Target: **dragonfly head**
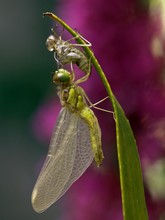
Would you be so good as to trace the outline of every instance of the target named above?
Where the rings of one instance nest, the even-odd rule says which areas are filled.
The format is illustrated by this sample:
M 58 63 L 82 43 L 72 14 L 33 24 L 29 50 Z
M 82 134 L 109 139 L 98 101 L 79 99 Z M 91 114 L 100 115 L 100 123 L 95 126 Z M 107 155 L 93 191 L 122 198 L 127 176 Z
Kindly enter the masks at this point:
M 53 78 L 53 82 L 57 84 L 68 85 L 70 84 L 72 80 L 72 76 L 70 72 L 64 69 L 57 69 L 59 70 L 55 71 Z

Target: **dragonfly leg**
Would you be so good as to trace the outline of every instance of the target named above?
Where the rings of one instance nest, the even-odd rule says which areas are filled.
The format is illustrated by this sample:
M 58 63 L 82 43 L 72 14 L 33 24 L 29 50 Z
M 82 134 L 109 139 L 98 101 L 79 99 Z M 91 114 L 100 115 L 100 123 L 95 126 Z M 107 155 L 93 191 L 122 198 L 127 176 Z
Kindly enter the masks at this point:
M 75 79 L 75 74 L 73 68 L 73 63 L 71 61 L 70 65 L 71 67 L 71 71 L 72 81 L 76 80 Z
M 81 87 L 81 92 L 82 92 L 85 98 L 89 104 L 90 105 L 89 108 L 94 108 L 98 110 L 113 114 L 114 114 L 114 112 L 109 110 L 104 109 L 96 106 L 97 105 L 109 98 L 109 96 L 107 96 L 99 101 L 93 104 L 90 100 L 88 96 L 86 94 L 82 88 Z
M 82 44 L 77 43 L 79 44 L 74 43 L 76 44 L 72 43 L 70 44 L 74 46 L 86 47 L 84 46 L 90 47 L 93 45 L 86 39 L 81 35 L 78 33 L 77 32 L 77 36 L 73 37 L 65 42 L 68 42 L 69 44 L 70 41 L 75 40 L 79 38 L 80 38 L 85 42 Z

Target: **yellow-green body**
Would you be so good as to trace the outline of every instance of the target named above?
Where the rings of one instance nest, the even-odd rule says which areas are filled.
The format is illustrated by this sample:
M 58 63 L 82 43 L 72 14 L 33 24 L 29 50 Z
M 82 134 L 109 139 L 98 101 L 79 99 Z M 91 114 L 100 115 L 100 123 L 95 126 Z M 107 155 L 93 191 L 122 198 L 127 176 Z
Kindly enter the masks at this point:
M 76 85 L 76 81 L 74 84 L 74 75 L 63 69 L 60 69 L 55 72 L 53 79 L 54 82 L 59 85 L 59 95 L 62 107 L 62 108 L 57 118 L 55 126 L 53 130 L 48 152 L 46 159 L 37 180 L 32 193 L 32 206 L 36 212 L 42 212 L 59 199 L 78 178 L 82 175 L 92 162 L 94 157 L 98 167 L 101 165 L 103 158 L 103 154 L 101 146 L 101 131 L 96 117 L 86 102 L 87 97 L 82 88 Z M 82 82 L 80 78 L 78 82 Z
M 89 107 L 86 102 L 84 94 L 84 90 L 80 87 L 75 85 L 71 85 L 71 86 L 64 88 L 62 86 L 60 95 L 61 99 L 61 103 L 64 107 L 65 106 L 71 111 L 75 113 L 75 112 L 88 124 L 90 132 L 91 144 L 94 155 L 95 161 L 97 164 L 97 166 L 100 166 L 104 157 L 103 154 L 101 144 L 101 131 L 99 126 L 98 121 L 94 113 Z

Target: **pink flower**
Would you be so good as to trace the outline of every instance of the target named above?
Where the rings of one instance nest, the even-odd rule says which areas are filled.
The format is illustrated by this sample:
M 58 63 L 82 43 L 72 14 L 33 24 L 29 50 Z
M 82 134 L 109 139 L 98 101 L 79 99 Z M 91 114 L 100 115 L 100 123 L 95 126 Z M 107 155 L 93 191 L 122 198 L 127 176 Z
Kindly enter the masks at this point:
M 161 18 L 159 14 L 159 10 L 155 12 L 155 16 L 150 16 L 150 11 L 141 4 L 136 1 L 125 0 L 97 1 L 90 1 L 91 8 L 87 0 L 73 1 L 67 1 L 63 0 L 61 4 L 60 12 L 62 19 L 74 28 L 76 28 L 93 44 L 92 48 L 102 67 L 106 75 L 117 98 L 123 107 L 136 135 L 143 166 L 145 170 L 145 160 L 153 161 L 165 155 L 165 150 L 161 136 L 156 134 L 160 134 L 159 127 L 161 131 L 165 128 L 159 125 L 159 121 L 164 120 L 165 102 L 164 86 L 161 81 L 162 74 L 164 67 L 164 41 L 162 34 Z M 96 198 L 96 192 L 92 191 L 89 197 L 89 191 L 90 187 L 87 189 L 82 186 L 79 190 L 74 188 L 72 195 L 79 199 L 83 189 L 83 197 L 86 197 L 86 206 L 87 210 L 76 216 L 76 213 L 67 211 L 67 219 L 96 219 L 98 211 L 104 216 L 103 219 L 122 219 L 122 216 L 115 218 L 115 213 L 120 213 L 120 209 L 117 205 L 113 208 L 117 210 L 110 218 L 109 211 L 111 208 L 111 202 L 105 199 L 104 207 L 100 206 L 95 208 L 95 214 L 91 212 L 91 197 Z M 110 116 L 98 111 L 98 116 L 102 128 L 105 156 L 112 162 L 106 162 L 104 165 L 109 172 L 116 171 L 115 163 L 116 159 L 116 155 L 114 155 L 114 146 L 115 141 L 113 137 L 115 137 L 111 131 L 115 128 L 111 126 Z M 95 102 L 106 96 L 105 92 L 98 77 L 94 70 L 91 78 L 84 85 L 85 90 L 90 97 L 95 97 Z M 157 220 L 162 211 L 159 207 L 160 203 L 154 201 L 151 206 L 150 200 L 150 195 L 147 198 L 150 217 Z M 109 196 L 111 185 L 114 180 L 111 176 L 107 176 L 103 174 L 102 178 L 108 184 L 96 191 L 98 196 L 106 191 Z M 81 206 L 77 201 L 73 206 L 75 210 L 81 210 Z M 95 187 L 99 187 L 99 183 L 95 181 Z M 92 175 L 87 179 L 90 184 Z M 113 153 L 113 158 L 107 156 Z M 121 199 L 115 195 L 113 198 Z M 81 186 L 81 183 L 77 183 L 77 185 Z M 70 205 L 68 210 L 70 210 L 72 205 Z M 90 213 L 87 217 L 86 213 Z M 77 194 L 74 194 L 74 189 Z M 156 209 L 150 208 L 152 206 Z
M 111 85 L 113 91 L 123 108 L 133 128 L 137 141 L 144 171 L 146 168 L 146 161 L 153 162 L 160 158 L 165 157 L 164 136 L 163 132 L 165 119 L 165 99 L 163 75 L 164 65 L 164 39 L 162 35 L 161 15 L 158 7 L 154 15 L 150 15 L 149 5 L 143 5 L 142 1 L 119 0 L 103 1 L 99 0 L 95 1 L 80 0 L 60 1 L 60 17 L 72 27 L 78 29 L 80 33 L 92 43 L 92 48 L 102 67 Z M 65 212 L 62 219 L 90 220 L 109 219 L 118 220 L 122 219 L 120 192 L 116 151 L 115 142 L 115 129 L 112 116 L 103 112 L 96 111 L 100 124 L 102 130 L 105 159 L 101 169 L 93 168 L 89 169 L 73 186 L 68 192 L 65 205 Z M 43 134 L 46 139 L 51 136 L 49 134 L 57 114 L 53 99 L 53 104 L 49 104 L 43 107 L 39 111 L 34 123 L 35 132 L 40 138 Z M 94 69 L 89 80 L 81 85 L 85 90 L 93 103 L 98 101 L 107 95 Z M 165 201 L 153 201 L 148 188 L 146 188 L 147 201 L 150 219 L 156 220 L 160 218 L 165 208 Z M 102 108 L 110 109 L 109 101 L 100 104 Z
M 50 141 L 51 135 L 55 122 L 55 120 L 60 110 L 60 103 L 58 102 L 54 99 L 55 100 L 50 100 L 45 102 L 37 111 L 33 117 L 32 121 L 32 125 L 33 131 L 35 135 L 38 140 L 44 143 L 46 142 L 47 143 Z
M 95 169 L 89 169 L 77 182 L 73 184 L 73 185 L 68 192 L 68 198 L 64 207 L 66 211 L 61 219 L 66 220 L 77 219 L 81 220 L 86 219 L 93 219 L 97 220 L 104 219 L 121 219 L 122 215 L 121 203 L 121 199 L 119 187 L 119 180 L 118 175 L 112 172 L 110 173 L 103 170 L 99 172 Z

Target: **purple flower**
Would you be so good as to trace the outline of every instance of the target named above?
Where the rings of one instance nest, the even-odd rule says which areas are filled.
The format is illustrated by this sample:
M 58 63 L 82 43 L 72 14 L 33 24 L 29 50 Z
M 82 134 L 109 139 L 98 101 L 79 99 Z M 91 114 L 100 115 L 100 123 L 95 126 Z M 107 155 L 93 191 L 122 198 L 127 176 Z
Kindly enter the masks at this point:
M 55 120 L 60 110 L 60 103 L 58 102 L 54 99 L 55 100 L 50 100 L 45 102 L 37 111 L 33 117 L 32 121 L 32 125 L 33 131 L 35 135 L 38 140 L 44 143 L 46 142 L 47 143 L 50 141 L 51 135 L 55 122 Z
M 144 170 L 146 161 L 152 161 L 165 156 L 164 140 L 160 134 L 164 128 L 160 123 L 165 117 L 165 101 L 164 86 L 161 81 L 164 65 L 164 42 L 162 36 L 161 16 L 159 14 L 160 11 L 155 11 L 155 15 L 151 16 L 150 11 L 141 4 L 136 1 L 123 0 L 111 1 L 90 1 L 91 9 L 87 0 L 71 1 L 65 1 L 63 0 L 60 13 L 62 18 L 71 26 L 78 29 L 93 45 L 92 49 L 104 70 L 114 92 L 125 111 L 132 125 L 138 144 Z M 115 152 L 112 149 L 114 144 L 113 133 L 109 137 L 108 132 L 110 132 L 115 128 L 110 125 L 111 121 L 108 121 L 110 116 L 98 111 L 98 117 L 101 124 L 106 153 L 105 158 Z M 84 86 L 85 90 L 90 97 L 95 97 L 96 101 L 106 96 L 103 88 L 94 70 L 91 78 Z M 109 193 L 110 183 L 115 180 L 107 175 L 104 180 L 108 182 L 107 186 L 97 189 L 97 194 L 105 192 Z M 103 207 L 96 208 L 96 213 L 98 210 L 103 213 L 108 213 L 104 219 L 110 219 L 109 213 L 111 201 L 106 200 L 108 208 L 105 211 Z M 157 219 L 160 215 L 161 211 L 150 209 L 149 195 L 148 198 L 149 214 Z M 112 161 L 106 164 L 106 170 L 108 165 L 111 173 L 113 168 L 116 173 L 115 159 L 108 157 Z M 91 208 L 90 199 L 83 187 L 79 191 L 80 194 L 83 189 L 83 195 L 86 195 L 86 206 L 89 207 L 89 213 Z M 79 205 L 75 203 L 74 209 L 79 209 Z M 94 215 L 89 217 L 83 219 L 95 219 Z M 156 201 L 151 204 L 158 208 Z M 82 218 L 85 217 L 86 212 L 82 212 Z M 115 218 L 115 214 L 112 219 L 121 219 L 121 217 Z M 90 176 L 88 181 L 91 181 L 92 176 Z M 95 182 L 96 186 L 100 183 Z M 112 143 L 110 147 L 108 143 Z M 77 217 L 76 219 L 82 219 Z
M 109 81 L 113 91 L 123 108 L 133 128 L 138 145 L 143 170 L 147 170 L 147 164 L 155 161 L 161 158 L 165 157 L 165 140 L 164 135 L 165 125 L 165 99 L 163 75 L 164 67 L 164 43 L 161 19 L 161 14 L 159 8 L 152 13 L 149 9 L 149 5 L 143 5 L 142 1 L 119 0 L 103 1 L 99 0 L 97 1 L 91 0 L 90 5 L 88 0 L 69 1 L 63 0 L 60 6 L 60 17 L 72 27 L 78 29 L 80 33 L 92 43 L 92 48 L 102 67 Z M 68 192 L 68 196 L 65 203 L 66 207 L 63 219 L 74 219 L 78 220 L 85 219 L 91 220 L 108 219 L 118 220 L 122 219 L 120 190 L 119 183 L 118 168 L 115 143 L 115 128 L 112 116 L 102 112 L 96 111 L 102 131 L 105 160 L 102 167 L 98 170 L 93 167 L 86 172 L 74 185 Z M 52 123 L 56 115 L 56 109 L 54 104 L 48 104 L 40 109 L 35 121 L 35 130 L 40 138 L 42 133 L 46 139 L 50 136 L 50 130 L 52 130 Z M 81 85 L 93 103 L 98 101 L 106 96 L 106 92 L 99 78 L 94 70 L 89 80 Z M 147 202 L 150 218 L 154 220 L 159 219 L 163 214 L 165 207 L 165 199 L 160 201 L 154 201 L 146 184 Z M 101 107 L 107 109 L 111 108 L 108 101 L 101 103 Z
M 68 219 L 66 220 L 77 219 L 81 220 L 86 219 L 93 219 L 97 220 L 104 219 L 121 219 L 122 215 L 121 202 L 121 197 L 119 187 L 119 180 L 118 175 L 112 172 L 107 172 L 106 170 L 102 170 L 102 172 L 99 172 L 95 169 L 89 169 L 77 182 L 73 184 L 73 185 L 68 192 L 68 198 L 64 207 L 66 211 L 63 216 L 62 220 Z

